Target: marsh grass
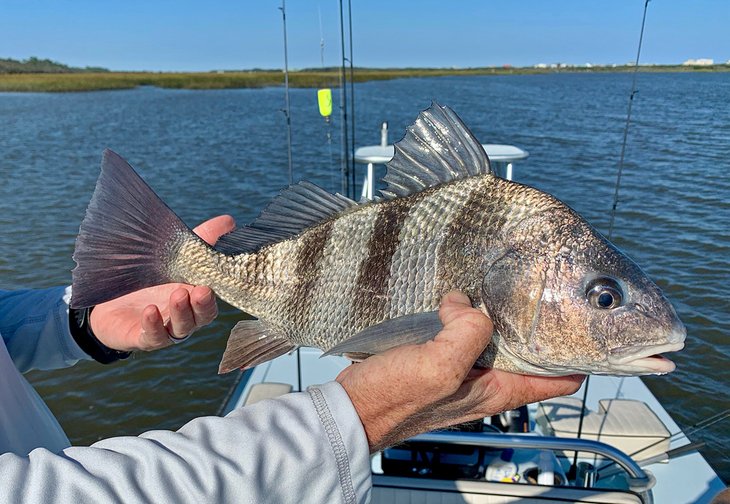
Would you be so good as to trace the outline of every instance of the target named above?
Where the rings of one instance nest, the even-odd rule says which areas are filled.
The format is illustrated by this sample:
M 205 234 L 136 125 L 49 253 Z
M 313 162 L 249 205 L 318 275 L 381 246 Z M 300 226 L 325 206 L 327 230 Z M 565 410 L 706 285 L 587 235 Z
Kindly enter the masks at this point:
M 197 73 L 113 72 L 57 73 L 0 73 L 0 92 L 71 92 L 101 90 L 130 89 L 141 86 L 151 86 L 174 89 L 210 89 L 255 88 L 284 85 L 284 74 L 277 70 L 256 70 L 250 71 L 204 72 Z M 570 68 L 560 69 L 512 68 L 493 67 L 466 69 L 440 69 L 418 68 L 392 69 L 355 69 L 353 81 L 358 82 L 404 78 L 469 75 L 540 74 L 562 72 L 619 72 L 633 70 L 630 66 L 617 67 Z M 311 88 L 322 87 L 338 87 L 340 76 L 338 69 L 293 71 L 288 75 L 291 87 Z M 641 71 L 664 72 L 708 71 L 729 71 L 730 65 L 716 65 L 711 67 L 655 66 L 641 67 Z
M 249 71 L 243 72 L 165 73 L 139 72 L 65 73 L 42 73 L 0 74 L 0 91 L 13 92 L 63 92 L 124 89 L 146 86 L 174 89 L 208 89 L 255 88 L 284 85 L 284 74 L 280 71 Z M 477 70 L 408 69 L 378 70 L 356 69 L 353 76 L 356 82 L 423 76 L 468 75 L 491 73 Z M 338 87 L 340 78 L 340 72 L 334 69 L 327 71 L 295 71 L 289 73 L 289 82 L 292 87 L 310 88 L 323 87 Z

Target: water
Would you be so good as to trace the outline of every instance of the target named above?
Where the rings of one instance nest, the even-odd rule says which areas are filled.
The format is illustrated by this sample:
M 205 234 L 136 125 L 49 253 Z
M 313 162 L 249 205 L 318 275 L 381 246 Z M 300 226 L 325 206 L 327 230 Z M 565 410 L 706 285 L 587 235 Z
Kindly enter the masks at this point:
M 0 288 L 41 287 L 69 283 L 74 239 L 97 177 L 101 151 L 108 146 L 125 156 L 189 225 L 221 213 L 230 213 L 242 224 L 254 218 L 266 201 L 288 182 L 283 89 L 188 91 L 142 88 L 137 90 L 70 94 L 0 94 L 0 277 Z M 649 273 L 673 301 L 688 330 L 687 349 L 675 357 L 679 369 L 668 377 L 647 378 L 648 384 L 678 422 L 685 427 L 730 407 L 730 367 L 728 363 L 730 251 L 730 74 L 640 74 L 613 239 Z M 576 209 L 600 230 L 607 232 L 631 78 L 628 74 L 555 75 L 434 78 L 356 84 L 357 145 L 379 143 L 380 122 L 388 120 L 393 141 L 433 98 L 455 109 L 483 143 L 514 143 L 530 152 L 530 158 L 516 165 L 517 179 L 550 192 Z M 235 376 L 217 376 L 216 369 L 229 330 L 240 315 L 223 305 L 220 318 L 184 345 L 151 354 L 137 354 L 124 363 L 108 366 L 84 362 L 69 370 L 30 373 L 30 377 L 75 443 L 87 444 L 104 437 L 161 428 L 172 429 L 197 416 L 215 413 Z M 315 90 L 291 90 L 295 179 L 310 179 L 330 190 L 340 189 L 338 117 L 329 128 L 318 114 Z M 694 437 L 708 443 L 703 452 L 725 480 L 730 482 L 730 421 L 724 421 Z

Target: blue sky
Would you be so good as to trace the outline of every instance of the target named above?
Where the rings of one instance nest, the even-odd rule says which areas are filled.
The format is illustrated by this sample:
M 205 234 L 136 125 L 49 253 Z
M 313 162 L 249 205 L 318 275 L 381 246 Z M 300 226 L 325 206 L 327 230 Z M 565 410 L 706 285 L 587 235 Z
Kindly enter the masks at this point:
M 284 60 L 280 0 L 200 1 L 178 0 L 0 0 L 0 57 L 23 59 L 33 56 L 54 60 L 74 66 L 100 66 L 115 70 L 206 71 L 216 69 L 281 68 Z M 627 63 L 635 58 L 644 0 L 438 0 L 407 1 L 389 0 L 352 0 L 354 62 L 357 66 L 380 67 L 424 66 L 439 67 L 490 66 L 508 64 L 524 66 L 540 63 Z M 717 62 L 730 61 L 730 0 L 652 0 L 649 4 L 642 63 L 679 63 L 690 58 L 712 58 Z M 286 3 L 290 69 L 320 66 L 320 33 L 325 40 L 325 65 L 339 65 L 340 57 L 338 0 L 290 0 Z

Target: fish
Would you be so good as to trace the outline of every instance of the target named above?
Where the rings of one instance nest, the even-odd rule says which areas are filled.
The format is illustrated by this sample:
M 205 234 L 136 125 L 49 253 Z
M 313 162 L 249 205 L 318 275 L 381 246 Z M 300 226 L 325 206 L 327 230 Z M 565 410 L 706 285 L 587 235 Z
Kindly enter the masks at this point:
M 219 297 L 253 318 L 242 319 L 233 327 L 219 366 L 219 373 L 249 368 L 305 346 L 322 349 L 325 355 L 343 355 L 357 361 L 401 345 L 422 343 L 433 339 L 442 327 L 438 317 L 439 300 L 449 291 L 460 290 L 494 323 L 494 335 L 475 365 L 529 375 L 556 376 L 579 374 L 635 375 L 671 373 L 676 365 L 661 354 L 682 350 L 687 332 L 669 300 L 637 265 L 566 204 L 546 192 L 496 176 L 483 147 L 453 110 L 434 102 L 406 130 L 404 138 L 397 142 L 377 199 L 358 202 L 303 180 L 280 191 L 250 224 L 235 229 L 211 246 L 199 238 L 157 195 L 122 157 L 108 149 L 103 152 L 100 175 L 75 242 L 71 306 L 78 308 L 89 307 L 145 287 L 171 282 L 209 286 Z

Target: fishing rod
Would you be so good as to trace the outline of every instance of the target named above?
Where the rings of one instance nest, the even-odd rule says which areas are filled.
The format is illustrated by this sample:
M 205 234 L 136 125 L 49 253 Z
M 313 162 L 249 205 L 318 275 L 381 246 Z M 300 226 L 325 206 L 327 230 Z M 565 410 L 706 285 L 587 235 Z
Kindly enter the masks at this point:
M 286 13 L 285 0 L 282 0 L 282 4 L 279 8 L 282 14 L 284 50 L 284 66 L 285 88 L 285 108 L 280 110 L 285 114 L 287 127 L 288 172 L 289 185 L 293 184 L 292 154 L 291 126 L 290 115 L 289 83 L 288 76 L 288 50 L 286 20 Z M 239 371 L 237 376 L 234 380 L 216 413 L 216 416 L 222 416 L 234 392 L 238 387 L 244 376 L 248 376 L 252 370 Z M 301 392 L 301 374 L 299 362 L 299 349 L 297 349 L 299 388 Z
M 354 88 L 354 81 L 353 52 L 351 0 L 348 0 L 349 46 L 349 58 L 350 80 L 350 119 L 351 139 L 350 146 L 351 150 L 352 170 L 351 168 L 352 200 L 356 199 L 356 184 L 355 161 L 355 110 L 354 103 L 355 99 Z
M 286 28 L 286 15 L 285 0 L 282 0 L 282 6 L 279 8 L 282 14 L 284 47 L 284 66 L 285 88 L 285 109 L 282 110 L 286 118 L 287 128 L 287 141 L 288 163 L 288 175 L 289 185 L 293 184 L 292 153 L 291 126 L 289 89 L 288 60 L 287 29 Z
M 342 183 L 341 189 L 343 195 L 349 195 L 349 159 L 348 136 L 347 125 L 348 121 L 347 116 L 347 110 L 346 67 L 344 23 L 343 0 L 339 0 L 340 28 L 341 50 L 340 92 L 340 109 L 342 122 L 341 129 L 342 151 L 341 169 Z
M 632 86 L 628 102 L 627 116 L 623 134 L 623 138 L 616 180 L 608 234 L 608 239 L 611 239 L 619 197 L 619 192 L 624 164 L 624 160 L 632 109 L 633 100 L 637 92 L 636 86 L 636 82 L 642 45 L 649 0 L 645 1 L 639 39 L 633 73 Z M 587 376 L 584 385 L 584 392 L 582 401 L 582 405 L 577 434 L 577 438 L 581 437 L 586 407 L 587 397 L 590 380 L 590 376 Z M 576 451 L 574 455 L 574 459 L 570 469 L 570 473 L 574 473 L 577 467 L 577 462 L 578 452 Z
M 283 111 L 286 118 L 287 128 L 287 141 L 288 163 L 288 181 L 289 185 L 293 184 L 292 149 L 291 120 L 290 107 L 288 68 L 288 50 L 287 37 L 285 0 L 282 0 L 282 5 L 280 8 L 282 14 L 284 45 L 284 65 L 285 87 L 285 109 Z M 298 391 L 302 391 L 301 366 L 301 357 L 299 348 L 296 349 L 297 360 Z

